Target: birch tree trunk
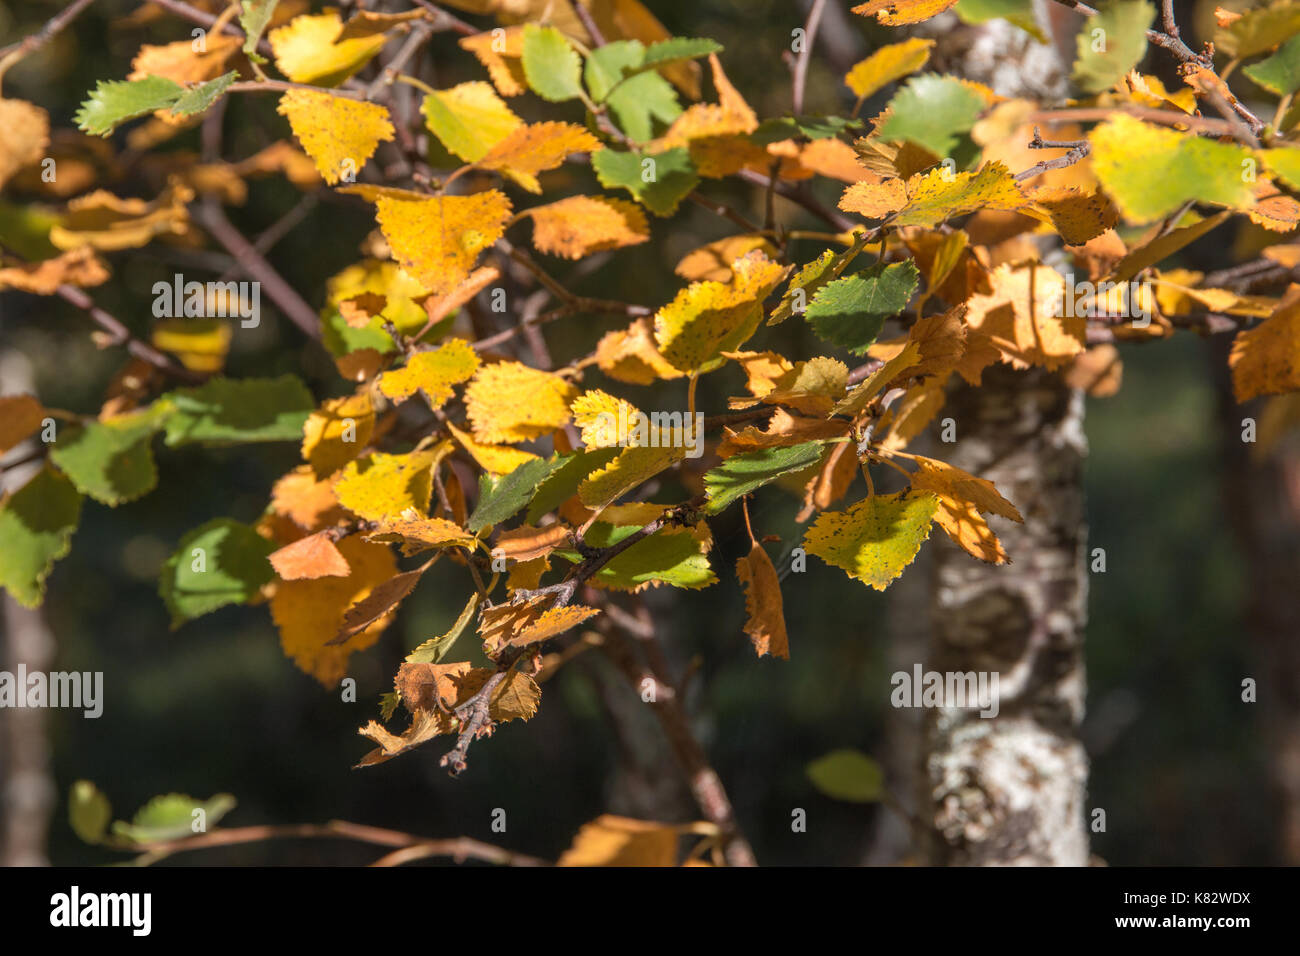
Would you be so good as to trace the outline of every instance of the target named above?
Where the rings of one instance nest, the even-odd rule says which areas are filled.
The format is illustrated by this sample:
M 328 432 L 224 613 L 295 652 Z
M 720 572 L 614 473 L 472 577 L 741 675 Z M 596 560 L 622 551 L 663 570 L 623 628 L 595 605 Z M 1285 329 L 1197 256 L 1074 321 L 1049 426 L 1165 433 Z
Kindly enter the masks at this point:
M 1078 734 L 1086 702 L 1083 645 L 1087 588 L 1082 471 L 1086 450 L 1083 395 L 1066 387 L 1058 374 L 1036 369 L 1021 372 L 1000 364 L 985 371 L 981 388 L 955 387 L 942 415 L 955 419 L 957 442 L 944 458 L 971 473 L 993 481 L 1024 515 L 1023 526 L 998 520 L 996 529 L 1014 563 L 999 567 L 976 562 L 945 539 L 934 541 L 933 639 L 927 671 L 998 673 L 1000 698 L 997 716 L 980 718 L 978 709 L 943 708 L 926 712 L 918 810 L 923 856 L 935 865 L 1085 865 L 1090 857 L 1084 816 L 1088 761 Z M 1066 94 L 1068 69 L 1059 50 L 1069 49 L 1072 24 L 1049 22 L 1039 13 L 1056 44 L 1041 44 L 1003 21 L 977 27 L 935 23 L 936 59 L 960 75 L 986 83 L 1003 95 L 1054 98 Z
M 927 671 L 998 673 L 999 693 L 997 716 L 981 717 L 978 709 L 943 708 L 926 714 L 920 809 L 929 862 L 942 865 L 1086 865 L 1089 853 L 1084 808 L 1088 761 L 1079 736 L 1085 697 L 1083 642 L 1087 590 L 1082 475 L 1085 447 L 1082 393 L 1066 388 L 1056 375 L 1037 368 L 1023 373 L 999 365 L 986 371 L 981 389 L 956 388 L 944 413 L 954 418 L 959 439 L 946 460 L 993 482 L 1023 512 L 1023 526 L 1001 521 L 996 529 L 1014 563 L 1000 567 L 976 562 L 945 539 L 935 541 L 934 639 Z

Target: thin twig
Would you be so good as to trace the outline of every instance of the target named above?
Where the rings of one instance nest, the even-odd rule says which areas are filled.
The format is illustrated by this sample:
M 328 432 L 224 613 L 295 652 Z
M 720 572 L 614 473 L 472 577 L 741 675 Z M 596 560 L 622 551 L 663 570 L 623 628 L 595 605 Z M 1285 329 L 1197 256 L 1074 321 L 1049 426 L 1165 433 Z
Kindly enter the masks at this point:
M 267 825 L 219 830 L 165 842 L 143 845 L 144 854 L 135 861 L 137 865 L 147 866 L 178 853 L 216 847 L 240 845 L 276 839 L 340 839 L 396 848 L 406 852 L 420 850 L 420 857 L 441 856 L 452 858 L 458 862 L 468 859 L 513 866 L 548 866 L 546 861 L 466 837 L 436 840 L 398 831 L 341 821 L 332 821 L 323 825 L 309 824 Z M 399 861 L 390 861 L 394 854 L 389 854 L 372 865 L 379 866 L 397 865 Z
M 299 294 L 231 223 L 217 203 L 206 201 L 195 207 L 195 218 L 230 254 L 251 278 L 261 283 L 267 294 L 282 312 L 311 339 L 319 340 L 321 336 L 319 319 L 316 313 Z
M 43 46 L 72 22 L 93 0 L 75 0 L 44 24 L 41 29 L 0 51 L 0 82 L 11 67 L 28 55 Z
M 803 41 L 804 45 L 796 62 L 792 83 L 792 99 L 793 115 L 800 116 L 803 112 L 808 66 L 811 60 L 815 39 L 825 7 L 825 0 L 814 0 L 805 25 Z
M 68 284 L 62 284 L 55 290 L 58 296 L 84 312 L 110 335 L 112 344 L 124 346 L 129 353 L 179 380 L 194 383 L 203 381 L 205 377 L 182 366 L 172 358 L 149 344 L 134 337 L 126 326 L 117 318 L 95 304 L 88 294 L 79 288 Z

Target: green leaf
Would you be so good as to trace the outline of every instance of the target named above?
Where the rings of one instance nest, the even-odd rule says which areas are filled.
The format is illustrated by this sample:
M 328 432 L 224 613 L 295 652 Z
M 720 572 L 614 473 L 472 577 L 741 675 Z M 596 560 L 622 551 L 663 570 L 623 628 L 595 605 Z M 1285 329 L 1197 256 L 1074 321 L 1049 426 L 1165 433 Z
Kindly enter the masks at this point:
M 1294 147 L 1278 147 L 1280 148 L 1262 150 L 1259 154 L 1266 168 L 1284 182 L 1289 187 L 1294 190 L 1300 190 L 1300 148 Z
M 557 455 L 549 459 L 534 459 L 526 462 L 501 478 L 487 493 L 482 495 L 467 525 L 469 531 L 475 533 L 490 525 L 495 525 L 510 518 L 531 501 L 540 483 L 568 462 L 570 457 Z
M 422 643 L 409 653 L 405 659 L 407 662 L 420 663 L 438 663 L 449 651 L 473 619 L 478 605 L 478 594 L 472 594 L 458 618 L 446 633 Z
M 171 613 L 173 629 L 188 620 L 230 604 L 245 604 L 258 596 L 261 588 L 273 579 L 274 572 L 268 560 L 277 545 L 258 534 L 254 528 L 228 518 L 217 518 L 191 531 L 181 540 L 175 552 L 166 560 L 160 573 L 160 594 Z
M 580 82 L 581 60 L 562 33 L 554 27 L 541 27 L 532 23 L 525 25 L 522 53 L 522 66 L 528 86 L 542 98 L 552 102 L 561 102 L 581 97 L 582 93 Z
M 172 106 L 185 92 L 184 88 L 170 79 L 151 75 L 135 81 L 100 81 L 74 117 L 80 129 L 91 134 L 106 136 L 118 125 L 130 119 Z
M 821 288 L 841 275 L 862 250 L 865 241 L 860 239 L 847 249 L 840 252 L 826 250 L 815 260 L 806 264 L 791 280 L 780 302 L 768 319 L 768 325 L 776 325 L 784 321 L 793 314 L 804 314 L 810 301 Z
M 591 580 L 600 586 L 617 590 L 631 590 L 647 584 L 661 583 L 688 589 L 700 589 L 711 585 L 717 581 L 699 542 L 689 528 L 663 528 L 626 549 L 599 570 Z M 616 544 L 640 530 L 641 525 L 618 525 L 597 521 L 585 532 L 584 543 L 596 548 L 604 548 Z M 576 551 L 558 550 L 554 554 L 578 564 L 583 559 Z
M 655 136 L 655 119 L 666 126 L 680 115 L 681 109 L 675 90 L 658 72 L 639 72 L 646 50 L 638 40 L 614 41 L 591 52 L 584 65 L 584 79 L 590 96 L 596 103 L 607 103 L 620 129 L 634 142 L 648 141 Z
M 722 52 L 723 46 L 712 39 L 700 38 L 672 37 L 668 39 L 652 43 L 645 51 L 644 59 L 640 65 L 640 69 L 655 69 L 675 63 L 695 59 Z
M 0 584 L 21 604 L 27 607 L 38 607 L 44 594 L 45 581 L 56 560 L 68 553 L 71 537 L 79 521 L 82 499 L 71 480 L 47 466 L 0 505 Z
M 161 428 L 171 409 L 168 402 L 162 400 L 142 411 L 104 422 L 93 422 L 84 427 L 72 426 L 66 436 L 60 434 L 50 450 L 50 458 L 72 481 L 79 491 L 102 503 L 112 506 L 139 498 L 153 489 L 157 483 L 157 473 L 151 446 L 152 435 Z
M 699 181 L 688 150 L 682 146 L 656 154 L 644 156 L 634 152 L 604 149 L 592 155 L 591 160 L 598 179 L 605 188 L 625 189 L 657 216 L 667 217 L 675 212 L 681 200 L 695 188 Z
M 591 51 L 584 64 L 584 81 L 590 97 L 594 102 L 601 103 L 615 86 L 644 61 L 645 48 L 638 40 L 621 40 L 612 42 Z
M 847 748 L 833 751 L 809 763 L 806 768 L 807 777 L 820 792 L 835 799 L 857 803 L 869 803 L 879 801 L 883 793 L 883 772 L 875 760 L 855 749 Z
M 1146 0 L 1112 0 L 1100 7 L 1100 12 L 1085 23 L 1076 36 L 1078 54 L 1074 65 L 1073 78 L 1084 91 L 1098 94 L 1115 86 L 1145 55 L 1147 44 L 1146 31 L 1155 16 L 1155 7 Z
M 570 456 L 562 467 L 553 472 L 538 485 L 525 517 L 526 524 L 535 524 L 542 516 L 558 507 L 577 492 L 578 487 L 590 474 L 608 465 L 623 449 L 619 445 L 576 452 Z
M 860 130 L 863 124 L 859 119 L 848 119 L 836 116 L 800 116 L 765 119 L 749 137 L 755 143 L 766 146 L 772 143 L 794 138 L 802 138 L 814 140 L 836 137 L 845 132 Z
M 996 19 L 1004 19 L 1025 31 L 1043 43 L 1049 42 L 1036 22 L 1032 0 L 960 0 L 953 10 L 963 22 L 976 25 Z
M 69 799 L 69 824 L 78 837 L 88 844 L 97 844 L 103 841 L 111 816 L 111 806 L 109 800 L 91 781 L 79 780 L 70 788 Z
M 806 309 L 806 318 L 819 336 L 856 354 L 862 354 L 874 343 L 886 319 L 901 312 L 917 289 L 918 271 L 913 259 L 887 266 L 881 264 L 829 283 L 819 290 Z
M 1094 128 L 1088 135 L 1093 148 L 1092 167 L 1106 192 L 1114 199 L 1124 214 L 1136 222 L 1150 222 L 1175 212 L 1189 199 L 1241 209 L 1254 204 L 1253 192 L 1242 171 L 1252 169 L 1257 161 L 1253 153 L 1244 147 L 1152 126 L 1120 114 Z
M 665 127 L 673 122 L 682 112 L 676 92 L 670 83 L 657 72 L 644 72 L 632 76 L 617 85 L 607 96 L 607 104 L 614 115 L 618 126 L 631 141 L 641 143 L 653 139 L 656 134 L 656 121 Z
M 1227 27 L 1217 30 L 1214 35 L 1214 43 L 1217 49 L 1235 58 L 1246 58 L 1273 49 L 1300 31 L 1300 3 L 1281 2 L 1240 11 L 1243 15 Z
M 246 35 L 242 50 L 255 63 L 266 63 L 266 58 L 257 53 L 257 46 L 270 21 L 279 0 L 241 0 L 241 12 L 239 16 L 239 23 Z
M 130 824 L 120 821 L 113 823 L 113 834 L 133 842 L 144 844 L 181 839 L 197 833 L 208 832 L 237 805 L 235 797 L 220 793 L 203 802 L 187 795 L 173 793 L 154 797 L 138 811 Z
M 887 140 L 909 140 L 922 146 L 940 158 L 952 156 L 985 107 L 985 101 L 979 94 L 954 78 L 928 73 L 912 78 L 891 100 L 888 107 L 889 115 L 880 128 L 880 138 Z
M 175 412 L 166 420 L 166 445 L 175 446 L 196 442 L 211 444 L 301 440 L 305 420 L 316 405 L 307 388 L 293 375 L 285 375 L 275 379 L 239 379 L 215 378 L 197 388 L 174 391 L 163 397 L 171 402 Z
M 938 498 L 932 494 L 899 494 L 873 495 L 856 503 L 844 512 L 824 511 L 805 535 L 804 546 L 807 551 L 877 590 L 884 590 L 915 557 L 930 532 L 932 518 L 938 506 Z
M 1300 34 L 1289 39 L 1276 53 L 1264 60 L 1244 68 L 1243 72 L 1261 86 L 1280 96 L 1290 95 L 1300 89 Z
M 238 79 L 238 73 L 233 71 L 214 79 L 197 85 L 185 91 L 172 107 L 172 113 L 181 116 L 189 116 L 206 111 L 226 92 L 230 85 Z
M 380 696 L 379 700 L 381 719 L 385 722 L 390 721 L 398 706 L 401 704 L 401 695 L 396 691 L 391 691 Z
M 725 459 L 721 465 L 707 472 L 703 478 L 708 499 L 705 509 L 707 513 L 718 514 L 735 501 L 786 474 L 806 468 L 819 460 L 826 448 L 823 441 L 810 441 L 787 447 L 769 448 L 735 455 Z

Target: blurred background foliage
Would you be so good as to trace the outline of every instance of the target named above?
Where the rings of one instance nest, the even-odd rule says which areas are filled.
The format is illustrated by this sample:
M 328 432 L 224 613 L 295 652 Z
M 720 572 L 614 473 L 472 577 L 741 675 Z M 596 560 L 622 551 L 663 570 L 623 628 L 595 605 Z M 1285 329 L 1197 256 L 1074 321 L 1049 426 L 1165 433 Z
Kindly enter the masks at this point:
M 58 865 L 106 862 L 122 856 L 80 843 L 67 824 L 65 797 L 75 779 L 94 780 L 124 817 L 158 792 L 233 793 L 240 801 L 225 826 L 348 819 L 433 836 L 468 835 L 554 859 L 584 822 L 605 811 L 638 816 L 656 790 L 681 804 L 682 782 L 670 761 L 660 776 L 627 779 L 629 743 L 608 717 L 611 709 L 652 747 L 660 729 L 636 711 L 630 691 L 587 654 L 545 686 L 540 714 L 528 724 L 510 724 L 472 749 L 469 770 L 453 781 L 437 765 L 438 745 L 371 770 L 349 769 L 368 748 L 355 729 L 372 717 L 404 653 L 454 621 L 468 586 L 462 569 L 440 564 L 423 582 L 375 649 L 352 658 L 359 701 L 344 704 L 285 659 L 265 608 L 227 607 L 172 632 L 155 584 L 159 565 L 186 531 L 216 516 L 255 520 L 274 480 L 298 462 L 295 446 L 268 445 L 226 450 L 158 449 L 159 489 L 115 510 L 88 502 L 71 551 L 52 575 L 45 613 L 58 642 L 56 669 L 105 672 L 106 703 L 98 721 L 60 710 L 49 715 L 60 805 L 51 826 L 50 855 Z M 1093 834 L 1093 852 L 1111 864 L 1263 864 L 1275 861 L 1275 818 L 1265 793 L 1266 758 L 1256 709 L 1239 701 L 1238 680 L 1253 673 L 1242 638 L 1246 581 L 1221 508 L 1214 401 L 1206 346 L 1188 333 L 1168 343 L 1121 347 L 1126 379 L 1117 397 L 1088 401 L 1090 547 L 1105 548 L 1107 571 L 1091 575 L 1086 739 L 1093 761 L 1088 807 L 1107 810 L 1107 832 Z M 715 523 L 717 586 L 698 593 L 660 589 L 649 597 L 677 670 L 692 667 L 688 705 L 761 863 L 852 864 L 865 860 L 881 805 L 844 804 L 816 792 L 804 771 L 809 761 L 840 747 L 880 751 L 890 691 L 888 595 L 878 595 L 815 561 L 783 581 L 792 660 L 756 659 L 742 631 L 743 600 L 731 569 L 748 542 L 736 513 Z M 96 79 L 121 78 L 139 45 L 185 38 L 191 28 L 168 16 L 141 27 L 120 22 L 136 4 L 100 0 L 44 52 L 11 71 L 5 93 L 37 101 L 63 127 Z M 762 117 L 788 113 L 790 83 L 781 56 L 804 12 L 793 0 L 652 0 L 650 6 L 675 34 L 717 38 L 729 76 Z M 5 363 L 29 361 L 39 397 L 49 405 L 93 413 L 124 353 L 93 347 L 86 317 L 57 300 L 0 295 L 0 340 Z M 653 243 L 615 255 L 571 287 L 588 294 L 659 306 L 681 285 L 671 269 L 686 251 L 734 230 L 729 223 L 689 204 L 670 222 L 656 221 Z M 323 302 L 325 280 L 358 258 L 358 245 L 374 223 L 366 205 L 326 199 L 273 250 L 272 262 L 315 308 Z M 296 372 L 320 398 L 343 388 L 332 364 L 263 298 L 263 324 L 236 333 L 228 373 L 241 376 Z M 149 328 L 152 282 L 191 267 L 155 247 L 112 257 L 116 275 L 93 296 L 140 335 Z M 178 864 L 310 864 L 367 862 L 378 854 L 351 843 L 315 841 L 241 846 L 176 857 Z M 226 156 L 242 157 L 288 133 L 269 96 L 234 100 L 226 118 Z M 264 229 L 298 200 L 296 190 L 279 180 L 261 180 L 232 217 L 247 235 Z M 782 537 L 781 556 L 798 541 L 794 499 L 769 488 L 753 506 L 756 530 Z M 586 352 L 616 321 L 581 317 L 551 326 L 547 340 L 560 363 Z M 810 112 L 844 113 L 853 106 L 841 74 L 817 56 L 806 95 Z M 439 88 L 482 76 L 477 63 L 443 36 L 429 81 Z M 31 31 L 59 6 L 48 2 L 0 3 L 0 44 Z M 755 345 L 800 357 L 825 352 L 800 322 L 761 331 Z M 734 370 L 702 382 L 701 407 L 716 408 L 742 385 Z M 706 182 L 703 190 L 762 218 L 762 194 Z M 685 392 L 673 384 L 627 396 L 643 407 L 679 407 Z M 882 36 L 875 26 L 851 17 L 854 34 L 834 39 L 865 56 Z M 579 168 L 549 191 L 592 189 L 589 173 Z M 780 217 L 816 229 L 795 207 L 777 200 Z M 792 809 L 808 810 L 807 833 L 791 833 Z M 1222 264 L 1223 249 L 1213 245 L 1186 252 Z M 490 831 L 495 807 L 507 810 L 507 833 Z M 122 194 L 147 194 L 143 183 L 110 183 Z M 821 250 L 805 241 L 794 248 L 801 263 Z M 192 131 L 164 148 L 198 148 Z

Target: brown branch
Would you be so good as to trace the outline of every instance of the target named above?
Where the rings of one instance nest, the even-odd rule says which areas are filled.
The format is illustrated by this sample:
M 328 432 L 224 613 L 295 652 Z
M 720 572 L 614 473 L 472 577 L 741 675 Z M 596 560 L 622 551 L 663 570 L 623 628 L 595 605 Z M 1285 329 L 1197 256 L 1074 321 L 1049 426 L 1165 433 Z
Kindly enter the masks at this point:
M 547 866 L 547 861 L 465 837 L 436 840 L 402 832 L 342 821 L 332 821 L 323 825 L 310 824 L 266 825 L 212 831 L 208 833 L 143 846 L 144 854 L 136 860 L 137 865 L 149 865 L 177 853 L 215 847 L 239 845 L 274 839 L 342 839 L 401 849 L 407 852 L 420 849 L 419 857 L 444 856 L 460 862 L 468 859 L 513 866 Z M 396 854 L 389 854 L 372 865 L 379 866 L 397 865 L 405 860 L 389 861 Z
M 310 338 L 319 341 L 321 334 L 318 315 L 227 218 L 217 202 L 206 201 L 193 207 L 195 218 L 230 254 L 251 278 L 261 283 L 268 295 L 281 311 Z
M 203 27 L 210 28 L 217 23 L 219 17 L 200 10 L 180 0 L 148 0 L 153 3 L 184 19 Z M 223 26 L 223 31 L 233 36 L 242 38 L 246 36 L 245 32 L 233 22 L 225 22 Z M 268 58 L 274 55 L 268 42 L 264 38 L 258 41 L 257 51 Z
M 93 0 L 75 0 L 45 23 L 38 31 L 7 47 L 0 51 L 0 81 L 10 68 L 29 54 L 43 46 L 72 22 Z
M 593 46 L 598 48 L 604 46 L 607 42 L 588 8 L 581 2 L 576 2 L 570 5 L 590 37 Z
M 1162 0 L 1161 18 L 1163 30 L 1148 29 L 1144 32 L 1149 42 L 1169 51 L 1183 64 L 1197 70 L 1204 70 L 1218 78 L 1214 68 L 1212 55 L 1208 52 L 1196 53 L 1182 40 L 1173 9 L 1173 0 Z M 1247 136 L 1242 137 L 1239 130 L 1234 131 L 1233 136 L 1255 147 L 1259 145 L 1256 137 L 1264 128 L 1264 123 L 1234 96 L 1228 99 L 1220 95 L 1214 95 L 1209 98 L 1217 110 L 1235 127 L 1237 118 L 1245 122 Z M 1087 16 L 1096 15 L 1099 10 L 1079 0 L 1055 0 L 1060 4 Z
M 126 326 L 114 316 L 98 306 L 82 289 L 64 283 L 55 290 L 58 296 L 84 312 L 110 336 L 110 344 L 124 346 L 130 354 L 179 380 L 191 383 L 202 382 L 205 377 L 186 368 L 171 357 L 153 346 L 134 337 Z
M 444 9 L 426 0 L 413 0 L 417 5 L 435 15 L 434 30 L 439 31 L 452 31 L 464 36 L 471 36 L 482 32 L 477 28 L 458 18 Z
M 1087 157 L 1090 152 L 1090 144 L 1088 140 L 1054 141 L 1043 140 L 1037 127 L 1035 125 L 1033 139 L 1027 144 L 1030 149 L 1067 149 L 1066 155 L 1049 160 L 1041 161 L 1014 176 L 1017 182 L 1033 177 L 1049 170 L 1069 167 Z
M 744 181 L 765 189 L 772 188 L 779 195 L 799 205 L 839 231 L 849 231 L 859 224 L 841 213 L 827 208 L 810 194 L 802 190 L 774 180 L 773 178 L 751 169 L 742 169 L 736 175 Z
M 1030 115 L 1029 121 L 1046 124 L 1097 121 L 1107 120 L 1118 114 L 1124 114 L 1153 123 L 1177 127 L 1186 127 L 1188 131 L 1216 137 L 1236 137 L 1237 131 L 1230 121 L 1185 114 L 1178 112 L 1145 107 L 1126 106 L 1122 107 L 1100 107 L 1066 108 L 1038 111 Z
M 656 692 L 649 703 L 665 734 L 675 757 L 686 777 L 692 793 L 704 816 L 719 828 L 724 844 L 724 856 L 731 866 L 756 866 L 757 862 L 751 846 L 738 825 L 733 807 L 725 788 L 692 730 L 676 689 L 666 678 L 661 648 L 653 631 L 646 637 L 629 636 L 614 615 L 606 614 L 596 626 L 607 639 L 600 647 L 620 669 L 636 693 L 640 694 L 645 681 L 650 680 Z M 643 664 L 634 649 L 639 646 L 646 651 L 646 657 L 659 665 Z
M 804 46 L 796 62 L 792 82 L 792 111 L 795 116 L 801 115 L 803 111 L 808 66 L 811 60 L 815 39 L 825 7 L 825 0 L 814 0 L 811 7 L 804 29 Z

